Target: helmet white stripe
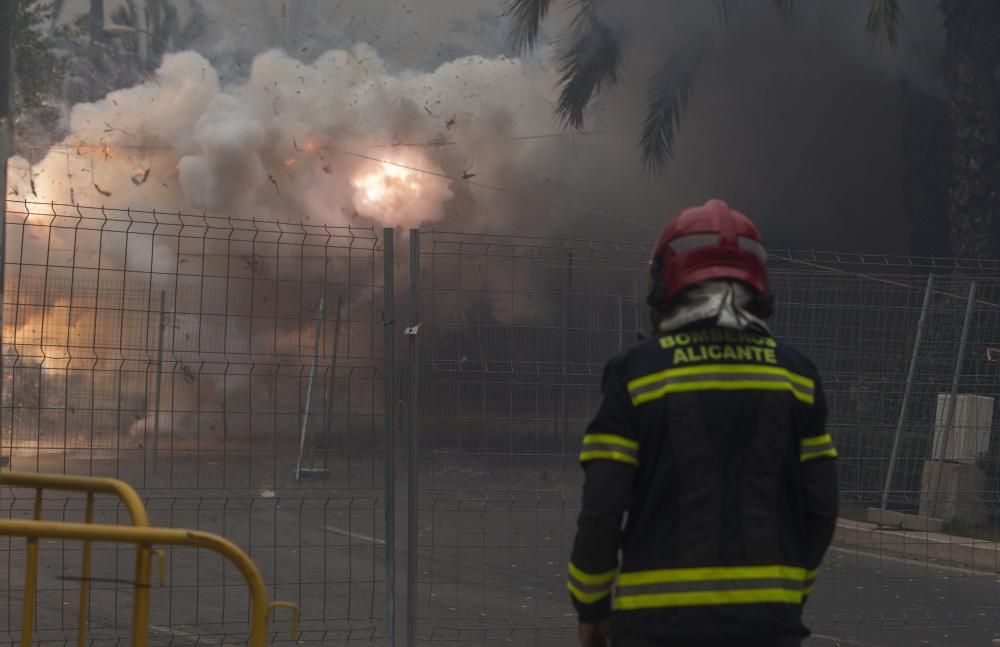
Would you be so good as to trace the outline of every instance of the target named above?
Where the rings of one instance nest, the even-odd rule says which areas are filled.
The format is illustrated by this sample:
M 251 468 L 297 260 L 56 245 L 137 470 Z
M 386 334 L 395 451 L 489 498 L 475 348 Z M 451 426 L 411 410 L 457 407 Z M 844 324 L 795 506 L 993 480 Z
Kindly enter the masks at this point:
M 742 250 L 750 252 L 756 255 L 763 263 L 767 262 L 768 255 L 765 247 L 759 242 L 750 238 L 740 236 L 738 239 L 739 246 Z
M 702 234 L 693 234 L 681 237 L 674 240 L 670 241 L 669 246 L 676 254 L 683 254 L 698 248 L 716 246 L 720 243 L 721 238 L 719 234 L 708 233 Z

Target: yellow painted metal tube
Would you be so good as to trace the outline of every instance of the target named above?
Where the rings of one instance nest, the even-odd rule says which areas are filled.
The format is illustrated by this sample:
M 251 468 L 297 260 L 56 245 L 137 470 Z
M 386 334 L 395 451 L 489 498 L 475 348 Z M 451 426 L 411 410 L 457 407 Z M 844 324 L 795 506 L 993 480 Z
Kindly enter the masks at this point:
M 134 526 L 149 526 L 148 514 L 138 494 L 125 482 L 109 478 L 73 476 L 15 472 L 0 472 L 0 486 L 31 488 L 113 495 L 121 499 L 129 511 Z
M 136 560 L 135 575 L 136 583 L 134 591 L 132 627 L 132 647 L 147 647 L 150 611 L 150 581 L 151 559 L 151 546 L 147 543 L 139 543 L 136 548 Z M 89 527 L 98 527 L 94 524 Z
M 0 536 L 25 537 L 29 542 L 44 538 L 69 540 L 135 543 L 140 546 L 151 546 L 155 544 L 186 546 L 208 549 L 225 557 L 241 572 L 249 587 L 251 598 L 251 608 L 250 647 L 266 647 L 269 608 L 265 585 L 259 571 L 248 555 L 227 539 L 213 534 L 195 530 L 172 529 L 126 526 L 38 521 L 0 520 Z M 143 587 L 137 581 L 137 592 Z M 148 605 L 145 610 L 148 624 Z M 27 638 L 30 646 L 30 634 Z
M 301 618 L 301 611 L 298 605 L 294 603 L 283 601 L 272 601 L 269 605 L 268 611 L 271 615 L 268 617 L 273 617 L 273 611 L 278 608 L 282 608 L 291 610 L 293 615 L 292 619 L 291 628 L 292 640 L 298 640 L 298 628 Z
M 12 487 L 26 487 L 64 491 L 70 491 L 117 496 L 125 505 L 129 512 L 134 527 L 149 527 L 148 514 L 140 498 L 133 488 L 123 481 L 109 478 L 15 472 L 0 473 L 0 485 Z M 133 607 L 133 647 L 148 647 L 148 623 L 150 603 L 150 583 L 151 555 L 149 546 L 140 544 L 136 548 L 135 578 L 139 585 L 135 592 Z M 29 562 L 30 560 L 31 543 L 29 540 Z M 26 616 L 26 621 L 32 620 Z
M 21 647 L 31 647 L 33 630 L 35 606 L 37 597 L 37 590 L 39 551 L 38 537 L 28 538 L 23 605 Z M 42 489 L 37 489 L 35 495 L 33 513 L 34 523 L 38 523 L 42 513 Z
M 78 647 L 85 647 L 89 616 L 89 599 L 92 552 L 92 546 L 90 541 L 85 541 L 83 545 L 83 553 L 81 571 L 81 578 L 79 608 Z M 93 493 L 88 493 L 85 516 L 85 524 L 93 524 L 95 499 Z

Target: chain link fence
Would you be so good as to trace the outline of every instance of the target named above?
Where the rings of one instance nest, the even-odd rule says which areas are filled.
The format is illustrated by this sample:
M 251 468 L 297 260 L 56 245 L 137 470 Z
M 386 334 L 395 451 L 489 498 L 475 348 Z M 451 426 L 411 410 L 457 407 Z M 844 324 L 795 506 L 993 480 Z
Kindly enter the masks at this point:
M 385 234 L 372 229 L 9 202 L 4 317 L 4 376 L 0 450 L 12 469 L 119 477 L 139 488 L 154 524 L 198 528 L 227 535 L 260 565 L 274 596 L 302 604 L 304 644 L 387 644 L 398 629 L 397 643 L 574 645 L 575 623 L 564 587 L 564 572 L 579 503 L 578 442 L 596 403 L 603 364 L 649 332 L 645 300 L 647 247 L 637 244 L 426 232 L 417 246 L 383 244 Z M 841 464 L 844 520 L 885 521 L 881 508 L 904 519 L 944 518 L 940 538 L 955 554 L 917 558 L 888 546 L 838 542 L 807 612 L 818 644 L 980 644 L 999 630 L 994 568 L 968 571 L 956 548 L 970 537 L 992 542 L 1000 509 L 1000 442 L 996 431 L 1000 332 L 1000 264 L 875 256 L 772 253 L 771 280 L 778 300 L 774 331 L 815 360 L 824 378 Z M 245 637 L 246 593 L 214 557 L 168 550 L 166 586 L 153 591 L 155 644 L 229 644 Z M 55 544 L 44 547 L 37 641 L 52 645 L 73 638 L 80 547 Z M 130 611 L 130 550 L 103 546 L 95 555 L 91 632 L 95 644 L 124 644 Z M 6 540 L 0 546 L 10 574 L 0 586 L 0 643 L 17 643 L 24 545 Z M 80 520 L 83 499 L 47 498 L 46 518 Z M 3 489 L 0 503 L 13 518 L 31 515 L 32 493 Z M 99 509 L 97 521 L 116 521 L 123 511 L 109 505 Z M 395 268 L 396 289 L 388 289 L 383 266 Z M 275 642 L 288 641 L 283 619 L 275 628 Z M 397 584 L 396 561 L 409 577 Z

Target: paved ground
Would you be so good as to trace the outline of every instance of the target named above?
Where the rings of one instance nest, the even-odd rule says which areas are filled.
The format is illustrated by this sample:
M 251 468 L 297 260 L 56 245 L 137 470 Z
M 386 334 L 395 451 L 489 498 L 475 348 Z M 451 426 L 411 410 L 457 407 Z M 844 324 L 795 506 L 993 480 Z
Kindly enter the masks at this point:
M 258 458 L 228 457 L 225 462 L 207 453 L 197 459 L 168 460 L 156 475 L 134 463 L 37 461 L 32 467 L 73 472 L 117 473 L 142 484 L 154 524 L 195 527 L 223 534 L 250 550 L 276 597 L 297 601 L 303 606 L 303 643 L 337 645 L 383 644 L 384 538 L 380 472 L 368 455 L 331 463 L 332 478 L 298 488 L 291 479 L 293 459 L 282 454 Z M 564 561 L 575 521 L 575 469 L 510 467 L 503 462 L 466 459 L 465 463 L 430 457 L 421 481 L 417 611 L 422 645 L 572 645 L 574 629 L 563 586 Z M 997 576 L 836 548 L 827 561 L 807 611 L 816 636 L 808 642 L 809 647 L 983 646 L 1000 637 L 1000 597 Z M 167 588 L 154 589 L 153 644 L 188 645 L 236 644 L 245 639 L 246 593 L 235 571 L 212 556 L 177 550 L 167 552 Z M 40 636 L 60 645 L 75 634 L 80 549 L 45 543 L 38 608 Z M 131 550 L 104 548 L 95 553 L 95 584 L 91 604 L 94 645 L 125 645 L 130 614 Z M 0 644 L 15 644 L 21 606 L 22 544 L 0 543 L 0 563 L 7 563 L 7 577 L 0 581 Z M 45 505 L 50 518 L 79 516 L 82 502 L 55 497 Z M 30 508 L 30 498 L 11 499 L 8 491 L 0 502 L 8 515 L 25 515 Z M 399 588 L 405 585 L 405 535 L 399 535 L 397 546 Z M 112 505 L 101 506 L 98 521 L 124 520 Z M 405 506 L 401 488 L 397 524 L 402 532 Z M 279 620 L 275 629 L 288 630 L 287 620 Z

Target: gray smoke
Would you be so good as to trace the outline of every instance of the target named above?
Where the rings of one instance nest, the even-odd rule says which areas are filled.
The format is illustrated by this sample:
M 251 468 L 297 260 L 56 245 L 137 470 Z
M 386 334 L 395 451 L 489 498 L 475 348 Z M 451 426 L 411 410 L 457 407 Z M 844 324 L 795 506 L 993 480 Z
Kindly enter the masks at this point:
M 195 50 L 168 56 L 157 74 L 140 85 L 68 110 L 68 137 L 41 160 L 12 160 L 10 194 L 28 200 L 329 224 L 409 227 L 433 222 L 468 231 L 511 232 L 612 240 L 646 240 L 679 208 L 720 196 L 757 219 L 772 246 L 905 252 L 907 224 L 902 209 L 898 87 L 901 76 L 932 93 L 943 93 L 936 70 L 941 34 L 932 0 L 908 2 L 899 53 L 872 44 L 863 32 L 868 0 L 802 3 L 786 24 L 761 0 L 743 2 L 725 26 L 710 1 L 625 0 L 606 4 L 607 15 L 625 35 L 628 54 L 621 84 L 593 103 L 584 134 L 562 132 L 552 115 L 557 75 L 552 44 L 523 59 L 508 49 L 503 0 L 424 0 L 412 5 L 389 0 L 220 1 L 209 3 L 214 25 Z M 644 83 L 667 57 L 681 55 L 696 42 L 706 51 L 671 163 L 661 178 L 643 176 L 636 144 L 644 105 Z M 275 354 L 311 353 L 308 320 L 275 333 Z M 149 248 L 146 257 L 129 250 L 129 269 L 173 268 L 175 250 Z M 550 304 L 538 302 L 516 314 L 495 303 L 496 320 L 515 324 L 518 317 L 549 319 Z M 546 25 L 546 43 L 568 22 L 571 12 L 559 8 Z M 122 263 L 122 248 L 105 245 L 108 267 Z M 207 384 L 201 399 L 219 399 L 223 384 Z M 175 325 L 194 336 L 199 325 L 193 318 Z M 70 239 L 54 243 L 72 250 Z

